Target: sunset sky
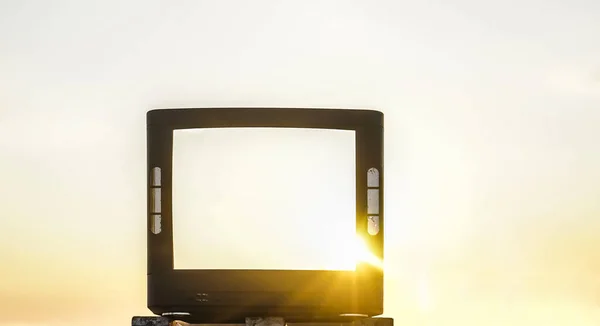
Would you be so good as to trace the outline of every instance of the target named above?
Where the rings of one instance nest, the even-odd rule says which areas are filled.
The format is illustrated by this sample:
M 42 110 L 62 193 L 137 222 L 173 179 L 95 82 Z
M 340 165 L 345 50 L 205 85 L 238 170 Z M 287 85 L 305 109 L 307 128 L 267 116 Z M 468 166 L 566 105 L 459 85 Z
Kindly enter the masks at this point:
M 0 326 L 77 325 L 129 325 L 131 316 L 151 314 L 146 308 L 146 155 L 145 112 L 155 107 L 264 106 L 374 108 L 385 113 L 386 259 L 385 316 L 394 317 L 398 325 L 464 326 L 497 325 L 599 325 L 600 314 L 600 2 L 595 0 L 450 1 L 227 1 L 115 1 L 54 1 L 0 0 L 0 202 L 2 221 L 0 232 Z

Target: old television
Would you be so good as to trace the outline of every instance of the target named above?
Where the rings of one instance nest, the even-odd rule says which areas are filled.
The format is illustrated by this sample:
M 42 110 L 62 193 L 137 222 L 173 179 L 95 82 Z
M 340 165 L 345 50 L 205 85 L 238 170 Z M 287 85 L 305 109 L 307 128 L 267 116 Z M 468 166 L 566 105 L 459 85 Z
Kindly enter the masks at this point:
M 383 171 L 383 113 L 373 110 L 280 108 L 186 108 L 182 109 L 157 109 L 147 111 L 147 305 L 153 313 L 193 323 L 243 323 L 246 317 L 282 317 L 289 322 L 344 322 L 363 317 L 377 316 L 383 313 L 384 258 Z M 337 256 L 345 258 L 345 265 L 335 264 Z M 335 144 L 345 144 L 345 150 L 334 150 Z M 228 202 L 232 197 L 244 202 Z

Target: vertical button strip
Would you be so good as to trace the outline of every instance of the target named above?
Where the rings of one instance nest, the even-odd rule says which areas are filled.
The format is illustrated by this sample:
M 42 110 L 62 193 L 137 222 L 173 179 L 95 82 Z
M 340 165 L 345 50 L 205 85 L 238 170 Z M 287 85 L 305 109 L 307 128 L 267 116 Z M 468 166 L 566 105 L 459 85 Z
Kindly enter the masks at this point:
M 368 225 L 368 230 L 367 230 L 370 235 L 377 235 L 380 230 L 379 215 L 380 207 L 379 202 L 380 204 L 380 180 L 379 173 L 378 169 L 374 168 L 370 168 L 367 172 L 367 203 Z
M 161 192 L 161 171 L 160 167 L 155 167 L 152 169 L 151 180 L 151 185 L 150 189 L 151 193 L 151 206 L 150 229 L 153 234 L 158 234 L 162 231 L 161 224 L 161 211 L 162 207 Z

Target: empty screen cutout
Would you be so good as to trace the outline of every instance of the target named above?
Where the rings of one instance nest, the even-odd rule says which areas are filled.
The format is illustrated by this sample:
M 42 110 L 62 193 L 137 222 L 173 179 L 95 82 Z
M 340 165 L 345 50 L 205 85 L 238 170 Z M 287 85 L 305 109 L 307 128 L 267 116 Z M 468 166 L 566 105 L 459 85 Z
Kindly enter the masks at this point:
M 172 191 L 174 262 L 174 269 L 258 269 L 281 270 L 354 270 L 356 262 L 352 249 L 356 239 L 355 138 L 354 131 L 319 129 L 285 128 L 217 128 L 175 130 L 173 137 L 173 187 Z

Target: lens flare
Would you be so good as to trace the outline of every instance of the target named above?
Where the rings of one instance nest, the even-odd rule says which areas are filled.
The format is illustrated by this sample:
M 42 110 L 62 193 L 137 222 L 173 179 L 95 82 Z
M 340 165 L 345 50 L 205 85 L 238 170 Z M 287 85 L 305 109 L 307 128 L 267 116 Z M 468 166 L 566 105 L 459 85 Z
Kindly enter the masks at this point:
M 357 264 L 361 263 L 365 263 L 378 268 L 383 269 L 383 264 L 382 260 L 370 251 L 366 242 L 363 238 L 357 235 L 345 244 L 344 247 L 348 249 L 336 256 L 335 261 L 331 261 L 332 266 L 327 266 L 323 269 L 333 270 L 341 268 L 352 270 L 355 269 Z
M 367 244 L 363 238 L 357 235 L 355 238 L 354 250 L 355 254 L 355 264 L 360 263 L 366 263 L 373 266 L 383 269 L 383 261 L 378 257 L 371 252 Z

